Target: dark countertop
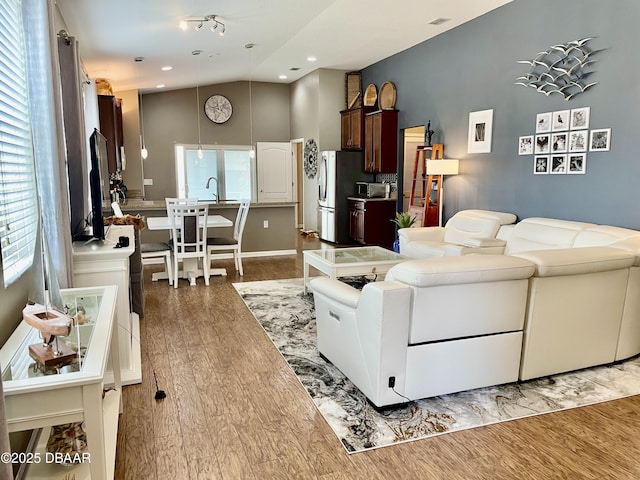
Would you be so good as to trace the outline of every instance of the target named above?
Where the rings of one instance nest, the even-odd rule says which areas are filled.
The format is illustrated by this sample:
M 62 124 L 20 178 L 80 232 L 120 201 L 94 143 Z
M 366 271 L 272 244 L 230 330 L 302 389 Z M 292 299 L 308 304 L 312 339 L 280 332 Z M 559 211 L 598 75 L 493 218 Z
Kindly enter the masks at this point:
M 349 196 L 351 197 L 347 197 L 349 201 L 350 200 L 368 202 L 377 202 L 381 201 L 392 202 L 396 202 L 397 198 L 393 196 L 389 198 L 369 198 L 355 197 Z
M 129 199 L 120 204 L 121 210 L 125 212 L 161 211 L 166 212 L 166 204 L 164 200 L 151 200 Z M 222 201 L 218 203 L 214 202 L 199 202 L 202 203 L 209 203 L 210 209 L 237 209 L 239 202 L 234 200 Z M 293 202 L 281 202 L 277 203 L 252 203 L 251 208 L 293 207 L 297 204 Z M 108 207 L 110 210 L 110 205 Z

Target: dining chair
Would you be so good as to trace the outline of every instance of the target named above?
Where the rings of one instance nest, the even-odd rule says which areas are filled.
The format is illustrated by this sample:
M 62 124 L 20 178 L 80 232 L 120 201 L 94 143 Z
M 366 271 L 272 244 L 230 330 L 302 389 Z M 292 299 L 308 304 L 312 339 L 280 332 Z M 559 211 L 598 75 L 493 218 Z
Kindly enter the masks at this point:
M 225 237 L 211 237 L 207 238 L 207 263 L 211 263 L 212 255 L 216 252 L 232 251 L 234 259 L 236 271 L 242 276 L 243 272 L 241 253 L 241 246 L 243 233 L 250 205 L 250 200 L 245 200 L 240 203 L 234 226 L 233 238 Z
M 198 271 L 198 259 L 202 264 L 202 268 L 205 284 L 209 286 L 209 265 L 207 255 L 207 227 L 208 205 L 204 204 L 195 205 L 185 204 L 173 204 L 168 206 L 168 215 L 170 220 L 172 235 L 170 242 L 172 246 L 173 270 L 173 287 L 178 288 L 179 261 L 183 261 L 183 269 L 185 273 Z
M 152 275 L 152 281 L 156 281 L 166 274 L 170 285 L 173 285 L 172 261 L 171 257 L 172 249 L 171 245 L 165 242 L 147 242 L 140 245 L 141 256 L 143 265 L 148 265 L 164 263 L 165 265 L 165 272 L 154 272 Z

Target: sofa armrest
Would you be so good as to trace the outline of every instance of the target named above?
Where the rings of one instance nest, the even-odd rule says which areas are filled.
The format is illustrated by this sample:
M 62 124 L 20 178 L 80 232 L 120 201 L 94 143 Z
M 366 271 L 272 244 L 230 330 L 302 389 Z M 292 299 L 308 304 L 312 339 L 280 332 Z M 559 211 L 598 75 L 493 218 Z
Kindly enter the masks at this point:
M 578 248 L 569 248 L 545 250 L 539 250 L 517 253 L 512 256 L 528 260 L 536 265 L 534 276 L 541 277 L 577 275 L 609 271 L 631 267 L 635 261 L 635 254 L 619 248 L 607 247 L 580 247 Z
M 386 280 L 395 280 L 416 287 L 430 287 L 444 285 L 451 285 L 505 281 L 510 280 L 527 279 L 534 273 L 535 267 L 533 263 L 523 258 L 501 255 L 461 255 L 463 256 L 440 257 L 405 261 L 391 268 L 386 276 Z
M 422 241 L 427 241 L 444 242 L 445 227 L 433 227 L 402 228 L 398 230 L 398 235 L 401 242 Z
M 504 248 L 506 244 L 505 240 L 494 238 L 467 238 L 462 244 L 463 246 L 477 248 L 496 247 L 500 247 Z
M 346 307 L 354 309 L 356 308 L 360 299 L 361 292 L 355 288 L 338 280 L 325 277 L 319 277 L 311 280 L 309 284 L 312 291 L 326 296 Z

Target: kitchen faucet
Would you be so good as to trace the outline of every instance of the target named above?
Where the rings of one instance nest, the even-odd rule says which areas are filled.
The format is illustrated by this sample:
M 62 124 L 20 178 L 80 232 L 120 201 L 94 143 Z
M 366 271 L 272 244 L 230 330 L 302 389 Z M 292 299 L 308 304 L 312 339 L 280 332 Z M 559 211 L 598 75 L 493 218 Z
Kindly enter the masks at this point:
M 214 176 L 210 176 L 212 177 L 209 177 L 206 183 L 205 188 L 208 189 L 210 188 L 210 184 L 211 180 L 215 180 L 216 188 L 216 192 L 211 194 L 215 197 L 216 203 L 218 203 L 219 199 L 219 194 L 218 181 L 216 177 Z

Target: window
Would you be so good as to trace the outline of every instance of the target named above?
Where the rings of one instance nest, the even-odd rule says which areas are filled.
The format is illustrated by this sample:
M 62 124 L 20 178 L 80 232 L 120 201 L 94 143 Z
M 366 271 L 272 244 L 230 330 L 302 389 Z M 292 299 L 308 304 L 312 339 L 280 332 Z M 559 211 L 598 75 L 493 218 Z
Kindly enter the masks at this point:
M 201 200 L 231 200 L 236 201 L 253 198 L 255 165 L 250 156 L 250 146 L 234 146 L 202 145 L 203 156 L 198 158 L 196 145 L 176 145 L 176 153 L 177 191 L 180 198 L 197 198 Z
M 20 2 L 14 1 L 0 2 L 0 246 L 5 287 L 18 278 L 33 262 L 38 224 L 38 215 L 32 142 L 28 103 L 27 82 Z

